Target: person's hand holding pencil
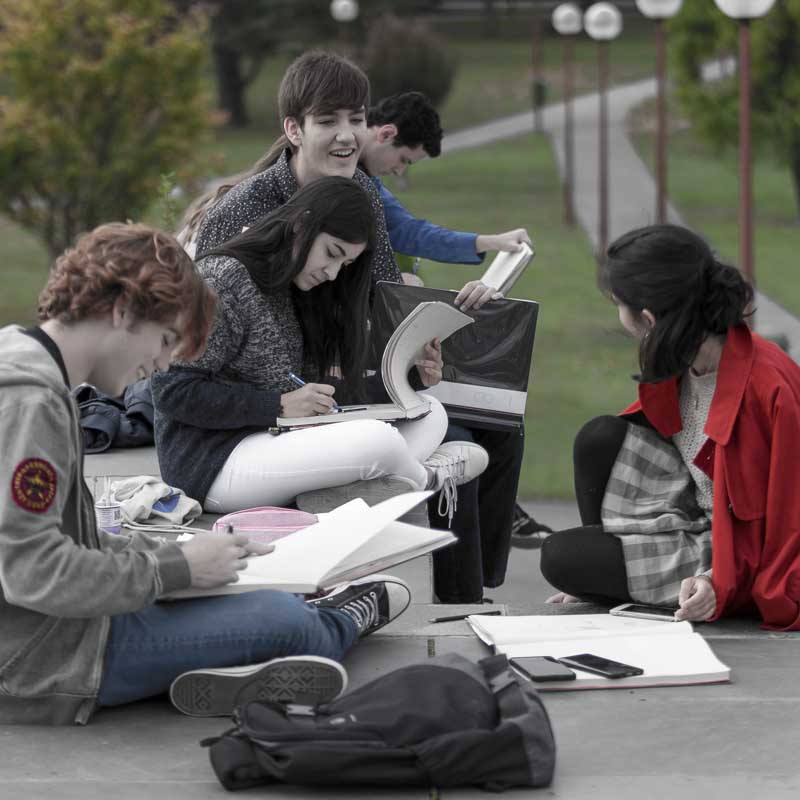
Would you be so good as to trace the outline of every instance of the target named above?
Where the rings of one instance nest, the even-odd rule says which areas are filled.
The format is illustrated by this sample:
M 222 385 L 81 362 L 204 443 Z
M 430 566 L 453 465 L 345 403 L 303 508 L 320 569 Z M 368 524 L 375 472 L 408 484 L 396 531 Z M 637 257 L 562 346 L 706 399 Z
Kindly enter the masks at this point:
M 281 401 L 282 417 L 305 417 L 338 412 L 340 408 L 333 399 L 335 388 L 329 384 L 307 383 L 290 371 L 287 376 L 293 383 L 301 388 L 282 394 Z

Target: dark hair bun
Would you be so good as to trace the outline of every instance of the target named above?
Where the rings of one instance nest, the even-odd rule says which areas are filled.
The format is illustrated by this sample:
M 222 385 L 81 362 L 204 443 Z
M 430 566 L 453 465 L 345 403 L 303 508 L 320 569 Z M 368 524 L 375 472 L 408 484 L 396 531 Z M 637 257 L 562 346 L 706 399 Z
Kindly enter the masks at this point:
M 723 334 L 730 328 L 740 323 L 753 297 L 753 289 L 744 279 L 740 271 L 734 267 L 713 259 L 705 268 L 705 286 L 701 302 L 702 315 L 705 321 L 707 331 L 716 334 Z

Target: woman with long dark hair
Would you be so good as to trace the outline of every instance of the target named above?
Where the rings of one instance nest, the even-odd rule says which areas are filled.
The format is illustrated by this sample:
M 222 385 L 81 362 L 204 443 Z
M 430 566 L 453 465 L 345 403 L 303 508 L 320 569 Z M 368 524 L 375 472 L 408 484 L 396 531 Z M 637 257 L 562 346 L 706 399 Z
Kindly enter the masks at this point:
M 210 511 L 225 512 L 262 505 L 284 505 L 303 492 L 385 475 L 398 476 L 412 489 L 441 488 L 447 479 L 458 484 L 474 478 L 484 470 L 488 459 L 483 449 L 470 443 L 449 443 L 440 447 L 448 423 L 442 406 L 431 397 L 432 411 L 426 417 L 392 426 L 376 420 L 361 420 L 304 428 L 275 436 L 267 432 L 278 416 L 299 417 L 331 412 L 335 394 L 339 403 L 374 399 L 375 381 L 364 380 L 371 256 L 376 228 L 368 195 L 349 178 L 329 177 L 310 182 L 285 204 L 226 243 L 202 255 L 197 268 L 219 297 L 217 317 L 203 357 L 193 362 L 178 362 L 153 380 L 159 460 L 165 480 L 183 489 Z M 441 346 L 435 339 L 417 366 L 423 388 L 441 380 Z M 298 389 L 291 376 L 300 376 L 306 384 Z
M 720 262 L 702 239 L 683 227 L 660 225 L 633 230 L 610 245 L 603 273 L 603 286 L 618 307 L 621 325 L 639 341 L 639 399 L 620 416 L 594 418 L 579 432 L 575 444 L 575 488 L 583 527 L 551 536 L 542 547 L 542 573 L 560 591 L 550 602 L 566 602 L 585 596 L 677 607 L 677 619 L 712 621 L 723 615 L 757 612 L 768 626 L 781 629 L 800 629 L 800 503 L 796 489 L 800 443 L 800 369 L 780 348 L 749 330 L 746 321 L 754 294 L 737 269 Z

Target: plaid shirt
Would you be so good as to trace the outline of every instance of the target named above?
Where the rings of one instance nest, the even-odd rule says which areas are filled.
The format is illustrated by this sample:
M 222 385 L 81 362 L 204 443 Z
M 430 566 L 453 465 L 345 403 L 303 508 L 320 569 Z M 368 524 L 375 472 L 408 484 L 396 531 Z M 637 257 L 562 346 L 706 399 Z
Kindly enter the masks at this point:
M 711 521 L 697 505 L 696 487 L 687 467 L 674 445 L 646 427 L 631 423 L 607 484 L 601 513 L 604 530 L 617 536 L 622 545 L 630 595 L 636 602 L 676 607 L 681 580 L 702 573 L 711 568 Z

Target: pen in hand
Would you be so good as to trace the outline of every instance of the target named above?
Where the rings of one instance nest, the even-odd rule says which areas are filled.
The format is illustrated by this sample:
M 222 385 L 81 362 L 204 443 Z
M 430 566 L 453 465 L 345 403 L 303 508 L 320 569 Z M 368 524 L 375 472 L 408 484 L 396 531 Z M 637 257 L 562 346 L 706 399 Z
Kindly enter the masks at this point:
M 296 376 L 293 372 L 289 372 L 288 375 L 289 379 L 298 386 L 302 387 L 306 385 L 305 381 L 303 381 L 300 377 Z M 341 410 L 337 403 L 334 401 L 332 408 L 332 412 L 338 412 Z

